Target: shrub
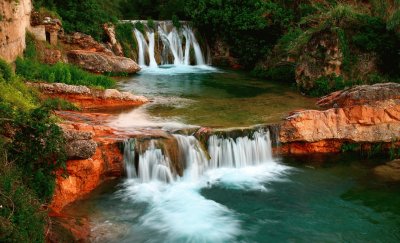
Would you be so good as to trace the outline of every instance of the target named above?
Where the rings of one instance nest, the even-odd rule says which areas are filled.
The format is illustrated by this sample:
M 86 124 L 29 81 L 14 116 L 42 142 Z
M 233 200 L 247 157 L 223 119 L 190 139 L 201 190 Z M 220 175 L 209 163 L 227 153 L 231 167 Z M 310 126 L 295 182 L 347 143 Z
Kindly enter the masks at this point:
M 50 110 L 45 107 L 40 107 L 28 112 L 18 113 L 14 121 L 13 125 L 16 130 L 14 138 L 9 148 L 10 153 L 10 157 L 20 168 L 25 179 L 25 183 L 33 190 L 42 202 L 48 202 L 52 197 L 55 186 L 55 171 L 61 168 L 65 168 L 66 157 L 65 148 L 65 142 L 61 128 L 58 127 L 50 115 Z
M 13 76 L 13 72 L 9 64 L 3 60 L 0 59 L 0 78 L 4 79 L 5 81 L 9 81 L 11 80 Z
M 7 160 L 6 151 L 4 151 L 4 141 L 0 140 L 0 205 L 2 205 L 0 212 L 0 242 L 45 242 L 45 223 L 46 216 L 45 212 L 40 209 L 40 203 L 37 199 L 36 195 L 24 184 L 24 177 L 18 168 L 14 164 Z

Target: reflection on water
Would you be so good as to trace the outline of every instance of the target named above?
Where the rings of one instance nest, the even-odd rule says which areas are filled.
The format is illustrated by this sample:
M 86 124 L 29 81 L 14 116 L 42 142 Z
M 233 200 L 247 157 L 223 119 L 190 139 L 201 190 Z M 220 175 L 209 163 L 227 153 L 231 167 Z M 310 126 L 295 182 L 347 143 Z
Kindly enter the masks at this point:
M 188 124 L 215 127 L 233 127 L 278 122 L 290 112 L 297 109 L 314 108 L 315 100 L 302 96 L 289 84 L 280 84 L 254 78 L 245 73 L 218 70 L 207 66 L 200 67 L 196 66 L 169 66 L 162 68 L 148 68 L 143 70 L 137 75 L 125 79 L 120 82 L 120 88 L 127 91 L 146 96 L 154 100 L 153 104 L 140 108 L 139 112 L 144 112 L 150 115 L 150 122 L 174 122 L 180 124 Z M 135 126 L 135 120 L 131 118 L 132 114 L 125 114 L 120 117 L 119 125 L 126 127 Z M 137 109 L 130 113 L 138 112 Z

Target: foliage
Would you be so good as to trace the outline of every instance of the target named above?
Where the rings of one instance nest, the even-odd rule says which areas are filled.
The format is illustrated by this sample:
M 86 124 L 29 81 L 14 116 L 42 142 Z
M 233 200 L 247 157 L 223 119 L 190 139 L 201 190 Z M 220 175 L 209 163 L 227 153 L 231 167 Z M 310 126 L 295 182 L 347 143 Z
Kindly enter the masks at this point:
M 295 65 L 290 63 L 289 64 L 279 65 L 272 67 L 267 70 L 265 70 L 261 67 L 257 67 L 252 71 L 252 75 L 269 80 L 284 83 L 294 83 L 295 81 Z
M 0 59 L 0 79 L 2 79 L 6 81 L 10 81 L 13 75 L 13 72 L 11 68 L 5 61 Z
M 178 16 L 177 15 L 173 15 L 172 17 L 172 21 L 173 25 L 174 26 L 178 29 L 182 28 L 181 27 L 181 24 Z
M 153 19 L 149 18 L 147 20 L 147 27 L 153 30 L 155 30 L 155 23 Z
M 11 162 L 7 158 L 7 153 L 4 149 L 5 143 L 0 137 L 0 204 L 2 207 L 0 211 L 0 242 L 44 242 L 45 222 L 46 213 L 40 209 L 40 204 L 36 196 L 27 186 L 24 182 L 24 178 L 18 168 Z
M 133 35 L 132 28 L 133 30 L 133 25 L 130 23 L 120 23 L 116 25 L 115 29 L 116 33 L 116 37 L 118 41 L 121 45 L 124 53 L 124 56 L 129 58 L 136 59 L 135 56 L 135 51 L 137 44 L 136 45 L 136 40 Z
M 59 82 L 74 85 L 81 85 L 104 88 L 110 88 L 115 86 L 115 81 L 108 77 L 101 75 L 97 75 L 91 74 L 77 67 L 70 64 L 58 63 L 52 66 L 40 63 L 36 61 L 27 59 L 18 58 L 16 61 L 16 73 L 20 75 L 26 79 L 33 81 L 43 81 L 52 83 Z
M 315 80 L 314 86 L 309 92 L 308 90 L 308 94 L 314 97 L 318 97 L 331 93 L 331 92 L 343 89 L 348 85 L 350 86 L 356 83 L 345 83 L 345 79 L 341 76 L 337 76 L 331 75 L 333 76 L 323 76 Z
M 185 9 L 187 13 L 191 18 L 195 25 L 200 29 L 202 33 L 207 33 L 209 39 L 221 38 L 232 47 L 230 51 L 248 68 L 252 68 L 257 61 L 267 53 L 276 42 L 293 18 L 293 12 L 276 1 L 248 0 L 243 1 L 229 0 L 216 1 L 210 0 L 191 0 L 186 3 Z
M 345 153 L 346 152 L 353 152 L 360 151 L 361 147 L 361 145 L 357 143 L 345 142 L 347 143 L 343 143 L 341 147 L 341 152 Z
M 110 14 L 105 6 L 106 1 L 92 0 L 71 0 L 67 1 L 63 0 L 37 0 L 34 5 L 37 10 L 41 7 L 45 7 L 58 13 L 61 17 L 63 21 L 63 26 L 66 32 L 82 32 L 90 35 L 94 38 L 99 41 L 103 39 L 104 35 L 102 27 L 104 23 L 112 22 L 116 22 L 117 18 L 112 14 Z
M 148 18 L 164 20 L 170 20 L 174 14 L 175 15 L 182 19 L 185 19 L 186 15 L 185 15 L 183 7 L 186 1 L 184 0 L 120 0 L 119 3 L 121 13 L 124 19 L 146 19 Z
M 16 129 L 14 138 L 9 148 L 10 153 L 10 157 L 20 168 L 25 179 L 25 183 L 34 191 L 41 201 L 46 202 L 51 199 L 55 186 L 55 171 L 60 168 L 65 168 L 66 154 L 64 149 L 65 143 L 62 131 L 54 122 L 50 115 L 50 110 L 45 107 L 40 107 L 28 112 L 23 112 L 17 113 L 12 126 Z
M 42 105 L 46 108 L 52 110 L 67 110 L 74 111 L 79 110 L 79 108 L 73 104 L 63 99 L 59 98 L 49 98 L 45 100 L 44 100 Z

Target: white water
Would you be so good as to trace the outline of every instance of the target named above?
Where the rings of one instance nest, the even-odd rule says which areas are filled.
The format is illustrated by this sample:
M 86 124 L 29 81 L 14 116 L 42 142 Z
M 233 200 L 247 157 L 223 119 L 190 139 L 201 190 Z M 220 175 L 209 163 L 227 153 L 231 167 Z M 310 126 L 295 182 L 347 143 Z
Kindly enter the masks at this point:
M 150 167 L 156 164 L 167 165 L 168 159 L 159 152 L 163 151 L 156 148 L 154 143 L 140 156 L 138 174 L 134 179 L 127 180 L 123 189 L 118 192 L 119 197 L 138 203 L 145 203 L 147 207 L 145 214 L 140 217 L 139 221 L 134 227 L 140 232 L 146 232 L 151 235 L 163 236 L 164 242 L 230 242 L 235 241 L 236 237 L 242 234 L 241 223 L 236 213 L 223 205 L 204 197 L 201 193 L 201 189 L 214 186 L 234 189 L 268 191 L 264 184 L 271 181 L 279 180 L 288 168 L 277 163 L 272 160 L 269 133 L 261 130 L 256 132 L 250 137 L 240 137 L 236 139 L 226 139 L 215 136 L 210 137 L 208 152 L 212 158 L 209 159 L 206 152 L 198 140 L 194 136 L 174 135 L 178 143 L 180 158 L 186 169 L 182 177 L 170 175 L 166 181 L 164 177 L 149 175 L 147 171 L 155 171 Z M 147 166 L 145 179 L 142 172 L 140 166 Z M 130 172 L 131 176 L 137 174 Z
M 158 66 L 156 61 L 155 58 L 155 36 L 154 32 L 151 31 L 146 33 L 149 41 L 149 48 L 148 46 L 150 62 L 149 66 L 152 67 L 156 67 Z
M 145 51 L 148 49 L 146 40 L 143 35 L 139 30 L 135 29 L 134 28 L 134 33 L 137 40 L 138 46 L 138 64 L 141 66 L 145 66 Z
M 143 68 L 150 67 L 155 69 L 158 65 L 173 64 L 177 66 L 183 65 L 187 66 L 191 64 L 190 54 L 193 49 L 195 57 L 194 61 L 197 66 L 205 66 L 204 56 L 200 46 L 192 29 L 185 24 L 179 31 L 176 27 L 168 28 L 165 22 L 159 22 L 157 29 L 157 37 L 153 30 L 149 29 L 145 31 L 147 39 L 144 36 L 138 29 L 133 29 L 138 43 L 138 59 L 139 65 Z M 160 63 L 157 63 L 155 55 L 155 42 L 162 42 L 162 48 L 160 58 Z M 172 55 L 173 59 L 173 63 L 169 62 L 168 55 Z M 145 53 L 149 56 L 148 63 L 145 59 Z

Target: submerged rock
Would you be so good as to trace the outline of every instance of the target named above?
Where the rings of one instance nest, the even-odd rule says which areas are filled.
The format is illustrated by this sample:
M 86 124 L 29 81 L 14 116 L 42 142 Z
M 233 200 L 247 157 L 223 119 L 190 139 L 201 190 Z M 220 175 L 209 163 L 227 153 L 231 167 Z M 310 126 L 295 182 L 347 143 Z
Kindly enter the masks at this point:
M 129 58 L 111 55 L 106 54 L 106 53 L 90 51 L 82 50 L 73 50 L 67 53 L 68 62 L 76 65 L 82 68 L 91 72 L 98 73 L 103 73 L 107 72 L 114 73 L 127 73 L 131 74 L 140 71 L 139 65 L 131 59 Z
M 395 160 L 382 165 L 375 167 L 373 171 L 375 175 L 376 175 L 384 180 L 388 181 L 399 182 L 400 180 L 400 160 Z

